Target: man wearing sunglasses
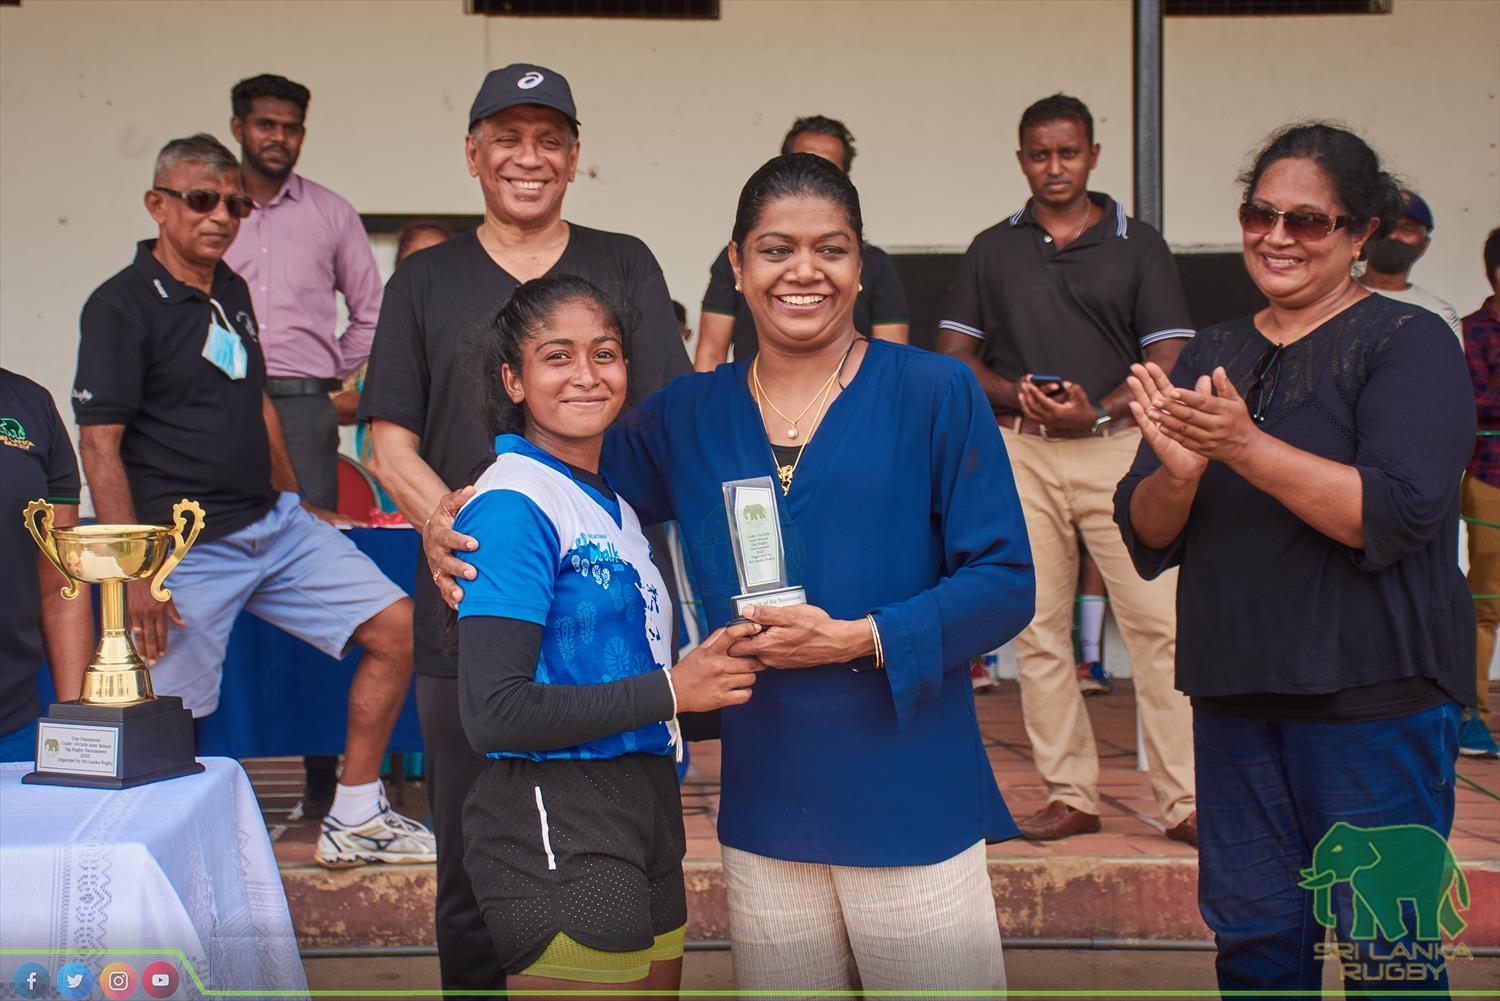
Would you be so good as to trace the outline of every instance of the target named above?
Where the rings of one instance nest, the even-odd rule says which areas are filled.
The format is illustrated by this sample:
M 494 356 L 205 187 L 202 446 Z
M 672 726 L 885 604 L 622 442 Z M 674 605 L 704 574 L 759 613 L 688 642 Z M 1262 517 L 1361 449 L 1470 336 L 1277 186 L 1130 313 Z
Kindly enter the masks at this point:
M 1364 269 L 1358 280 L 1363 286 L 1386 297 L 1419 306 L 1437 314 L 1449 325 L 1462 344 L 1463 334 L 1459 317 L 1451 305 L 1432 293 L 1410 282 L 1410 272 L 1429 246 L 1435 225 L 1431 209 L 1417 193 L 1408 189 L 1401 192 L 1402 208 L 1396 224 L 1385 236 L 1369 241 L 1365 249 Z
M 333 868 L 369 862 L 431 862 L 436 858 L 431 832 L 389 809 L 379 779 L 379 763 L 410 686 L 412 601 L 342 534 L 301 506 L 275 409 L 265 395 L 266 371 L 248 288 L 222 260 L 248 210 L 235 157 L 212 136 L 201 134 L 167 143 L 159 155 L 145 206 L 160 230 L 157 239 L 140 242 L 134 262 L 95 290 L 83 308 L 74 404 L 85 476 L 100 522 L 170 524 L 172 503 L 183 497 L 198 501 L 205 510 L 204 531 L 173 574 L 173 600 L 163 605 L 151 599 L 144 581 L 127 583 L 132 634 L 159 693 L 178 695 L 196 718 L 217 709 L 222 665 L 233 623 L 244 608 L 339 659 L 358 643 L 364 650 L 350 689 L 344 770 L 316 850 L 318 861 Z
M 940 325 L 938 349 L 968 363 L 994 406 L 1019 490 L 1037 570 L 1037 612 L 1016 642 L 1025 725 L 1049 800 L 1041 811 L 1018 822 L 1024 838 L 1050 840 L 1100 830 L 1099 764 L 1093 732 L 1076 679 L 1071 634 L 1080 534 L 1102 574 L 1129 655 L 1150 781 L 1169 838 L 1197 844 L 1190 705 L 1174 687 L 1175 577 L 1144 581 L 1133 567 L 1112 518 L 1112 492 L 1134 459 L 1141 437 L 1128 408 L 1130 364 L 1150 359 L 1168 370 L 1193 330 L 1175 263 L 1162 237 L 1107 196 L 1087 190 L 1099 153 L 1089 109 L 1077 99 L 1059 93 L 1032 104 L 1021 117 L 1017 159 L 1032 196 L 1018 212 L 978 235 L 959 264 Z

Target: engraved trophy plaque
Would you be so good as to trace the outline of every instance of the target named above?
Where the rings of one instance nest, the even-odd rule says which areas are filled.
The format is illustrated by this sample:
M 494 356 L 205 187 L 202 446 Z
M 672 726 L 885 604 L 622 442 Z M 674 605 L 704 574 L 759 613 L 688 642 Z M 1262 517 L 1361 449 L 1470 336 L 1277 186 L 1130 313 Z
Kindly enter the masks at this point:
M 794 605 L 807 603 L 803 586 L 789 584 L 782 537 L 778 499 L 779 489 L 771 476 L 724 482 L 723 487 L 735 565 L 742 593 L 732 596 L 732 610 L 737 621 L 743 621 L 742 610 L 759 605 Z

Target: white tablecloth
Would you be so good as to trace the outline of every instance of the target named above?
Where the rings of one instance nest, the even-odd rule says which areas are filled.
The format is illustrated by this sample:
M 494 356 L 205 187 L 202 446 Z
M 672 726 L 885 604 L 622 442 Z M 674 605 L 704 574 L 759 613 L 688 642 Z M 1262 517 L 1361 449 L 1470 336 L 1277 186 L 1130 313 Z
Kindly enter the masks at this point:
M 115 959 L 139 969 L 156 958 L 178 963 L 174 951 L 180 949 L 207 990 L 307 990 L 307 986 L 277 865 L 254 793 L 240 765 L 229 758 L 204 758 L 205 772 L 125 790 L 104 790 L 21 784 L 30 764 L 0 764 L 0 940 L 7 949 L 37 949 L 38 956 L 4 956 L 4 984 L 15 967 L 30 958 L 51 969 L 77 959 L 97 971 Z M 82 953 L 81 949 L 164 949 L 160 956 L 101 956 Z M 192 976 L 184 968 L 177 997 L 198 997 Z

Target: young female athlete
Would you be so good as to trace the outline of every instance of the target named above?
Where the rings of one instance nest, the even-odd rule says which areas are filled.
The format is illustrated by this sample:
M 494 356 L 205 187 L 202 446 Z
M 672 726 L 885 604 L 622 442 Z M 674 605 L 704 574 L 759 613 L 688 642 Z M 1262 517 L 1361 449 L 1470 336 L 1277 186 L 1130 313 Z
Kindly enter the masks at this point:
M 669 671 L 670 605 L 634 511 L 597 471 L 603 435 L 625 403 L 628 338 L 619 314 L 597 287 L 578 277 L 558 276 L 521 285 L 485 333 L 485 418 L 495 439 L 496 458 L 457 517 L 456 528 L 480 542 L 466 557 L 477 570 L 458 608 L 460 712 L 469 741 L 492 759 L 471 790 L 464 810 L 465 861 L 511 989 L 574 989 L 592 983 L 672 990 L 679 986 L 686 910 L 681 863 L 685 842 L 674 760 L 677 712 L 702 711 L 748 702 L 759 661 L 726 654 L 729 644 L 756 631 L 752 624 L 724 629 Z

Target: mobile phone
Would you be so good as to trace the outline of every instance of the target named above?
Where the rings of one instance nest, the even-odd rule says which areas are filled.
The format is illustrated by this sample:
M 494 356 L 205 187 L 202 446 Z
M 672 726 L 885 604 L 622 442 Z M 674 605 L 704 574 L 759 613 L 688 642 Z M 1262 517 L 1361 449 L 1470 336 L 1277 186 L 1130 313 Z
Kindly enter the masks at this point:
M 1041 374 L 1032 374 L 1029 380 L 1046 394 L 1051 395 L 1062 391 L 1065 381 L 1063 377 L 1057 375 Z

